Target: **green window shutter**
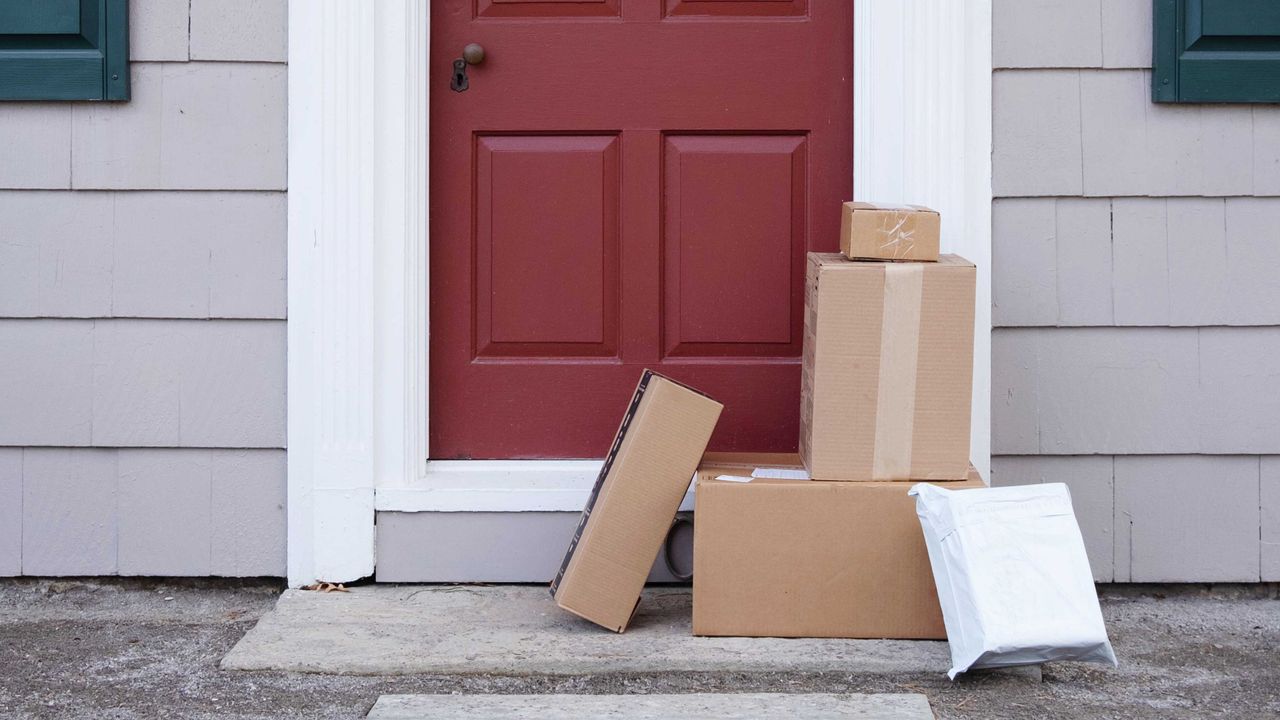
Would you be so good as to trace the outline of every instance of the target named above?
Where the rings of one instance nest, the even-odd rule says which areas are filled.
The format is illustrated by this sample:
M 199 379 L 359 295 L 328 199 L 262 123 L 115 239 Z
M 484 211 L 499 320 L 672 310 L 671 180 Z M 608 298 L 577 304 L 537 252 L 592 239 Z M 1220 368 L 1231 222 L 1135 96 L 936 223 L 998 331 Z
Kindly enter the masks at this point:
M 1156 102 L 1237 102 L 1241 103 L 1280 102 L 1280 0 L 1154 0 L 1153 68 L 1152 72 L 1153 98 Z
M 129 96 L 128 51 L 128 0 L 0 0 L 0 100 L 127 100 Z

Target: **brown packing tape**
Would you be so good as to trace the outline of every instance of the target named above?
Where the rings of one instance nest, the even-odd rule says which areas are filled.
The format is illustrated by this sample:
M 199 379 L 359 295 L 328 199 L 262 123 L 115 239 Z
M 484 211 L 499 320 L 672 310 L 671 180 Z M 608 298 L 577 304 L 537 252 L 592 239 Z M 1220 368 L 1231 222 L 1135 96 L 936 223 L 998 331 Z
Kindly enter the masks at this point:
M 879 372 L 873 457 L 873 478 L 910 479 L 916 394 L 916 386 L 924 273 L 922 264 L 886 264 Z

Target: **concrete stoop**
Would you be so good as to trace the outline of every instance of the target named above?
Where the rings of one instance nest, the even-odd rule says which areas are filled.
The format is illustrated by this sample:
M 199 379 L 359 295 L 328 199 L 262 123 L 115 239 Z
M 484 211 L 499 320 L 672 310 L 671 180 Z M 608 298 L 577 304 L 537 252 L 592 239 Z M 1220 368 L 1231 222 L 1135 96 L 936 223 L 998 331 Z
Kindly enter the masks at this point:
M 412 586 L 378 585 L 331 593 L 290 590 L 223 659 L 220 667 L 230 670 L 270 670 L 349 675 L 487 674 L 508 675 L 587 675 L 619 673 L 772 672 L 835 672 L 855 674 L 944 674 L 950 664 L 946 642 L 866 640 L 693 637 L 690 633 L 691 591 L 686 588 L 647 588 L 632 626 L 623 634 L 611 633 L 557 608 L 544 586 Z
M 696 718 L 700 720 L 728 720 L 732 718 L 804 718 L 808 720 L 933 720 L 934 716 L 925 696 L 920 694 L 782 694 L 763 693 L 720 694 L 695 693 L 658 695 L 383 695 L 367 716 L 377 720 L 415 720 L 429 718 L 467 718 L 471 720 L 502 720 L 522 718 L 554 718 L 566 720 L 624 719 L 633 720 L 669 720 L 673 718 Z

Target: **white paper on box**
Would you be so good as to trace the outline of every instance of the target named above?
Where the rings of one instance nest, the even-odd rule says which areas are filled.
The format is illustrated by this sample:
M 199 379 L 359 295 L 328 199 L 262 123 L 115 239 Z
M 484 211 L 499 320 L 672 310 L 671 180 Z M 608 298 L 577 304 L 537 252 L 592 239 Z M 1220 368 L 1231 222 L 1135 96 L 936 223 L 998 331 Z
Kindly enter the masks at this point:
M 951 678 L 970 669 L 1014 666 L 1061 660 L 1118 663 L 1108 639 L 1082 537 L 1072 507 L 1068 488 L 1061 483 L 949 491 L 923 482 L 912 487 L 935 580 L 952 657 Z
M 751 472 L 751 478 L 768 479 L 805 480 L 811 479 L 807 471 L 803 469 L 773 468 L 758 467 Z

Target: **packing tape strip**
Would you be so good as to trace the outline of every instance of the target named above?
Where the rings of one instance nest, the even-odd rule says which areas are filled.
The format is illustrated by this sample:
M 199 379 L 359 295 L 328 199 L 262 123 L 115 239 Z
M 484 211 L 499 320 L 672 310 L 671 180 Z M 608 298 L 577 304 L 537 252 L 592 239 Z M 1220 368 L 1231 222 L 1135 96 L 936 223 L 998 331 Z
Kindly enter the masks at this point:
M 914 220 L 908 209 L 895 214 L 885 213 L 882 217 L 879 233 L 883 239 L 880 243 L 879 250 L 891 249 L 894 258 L 901 258 L 906 257 L 914 251 L 914 241 L 915 225 Z
M 886 264 L 884 298 L 873 458 L 873 479 L 909 479 L 911 467 L 924 266 L 919 263 Z

